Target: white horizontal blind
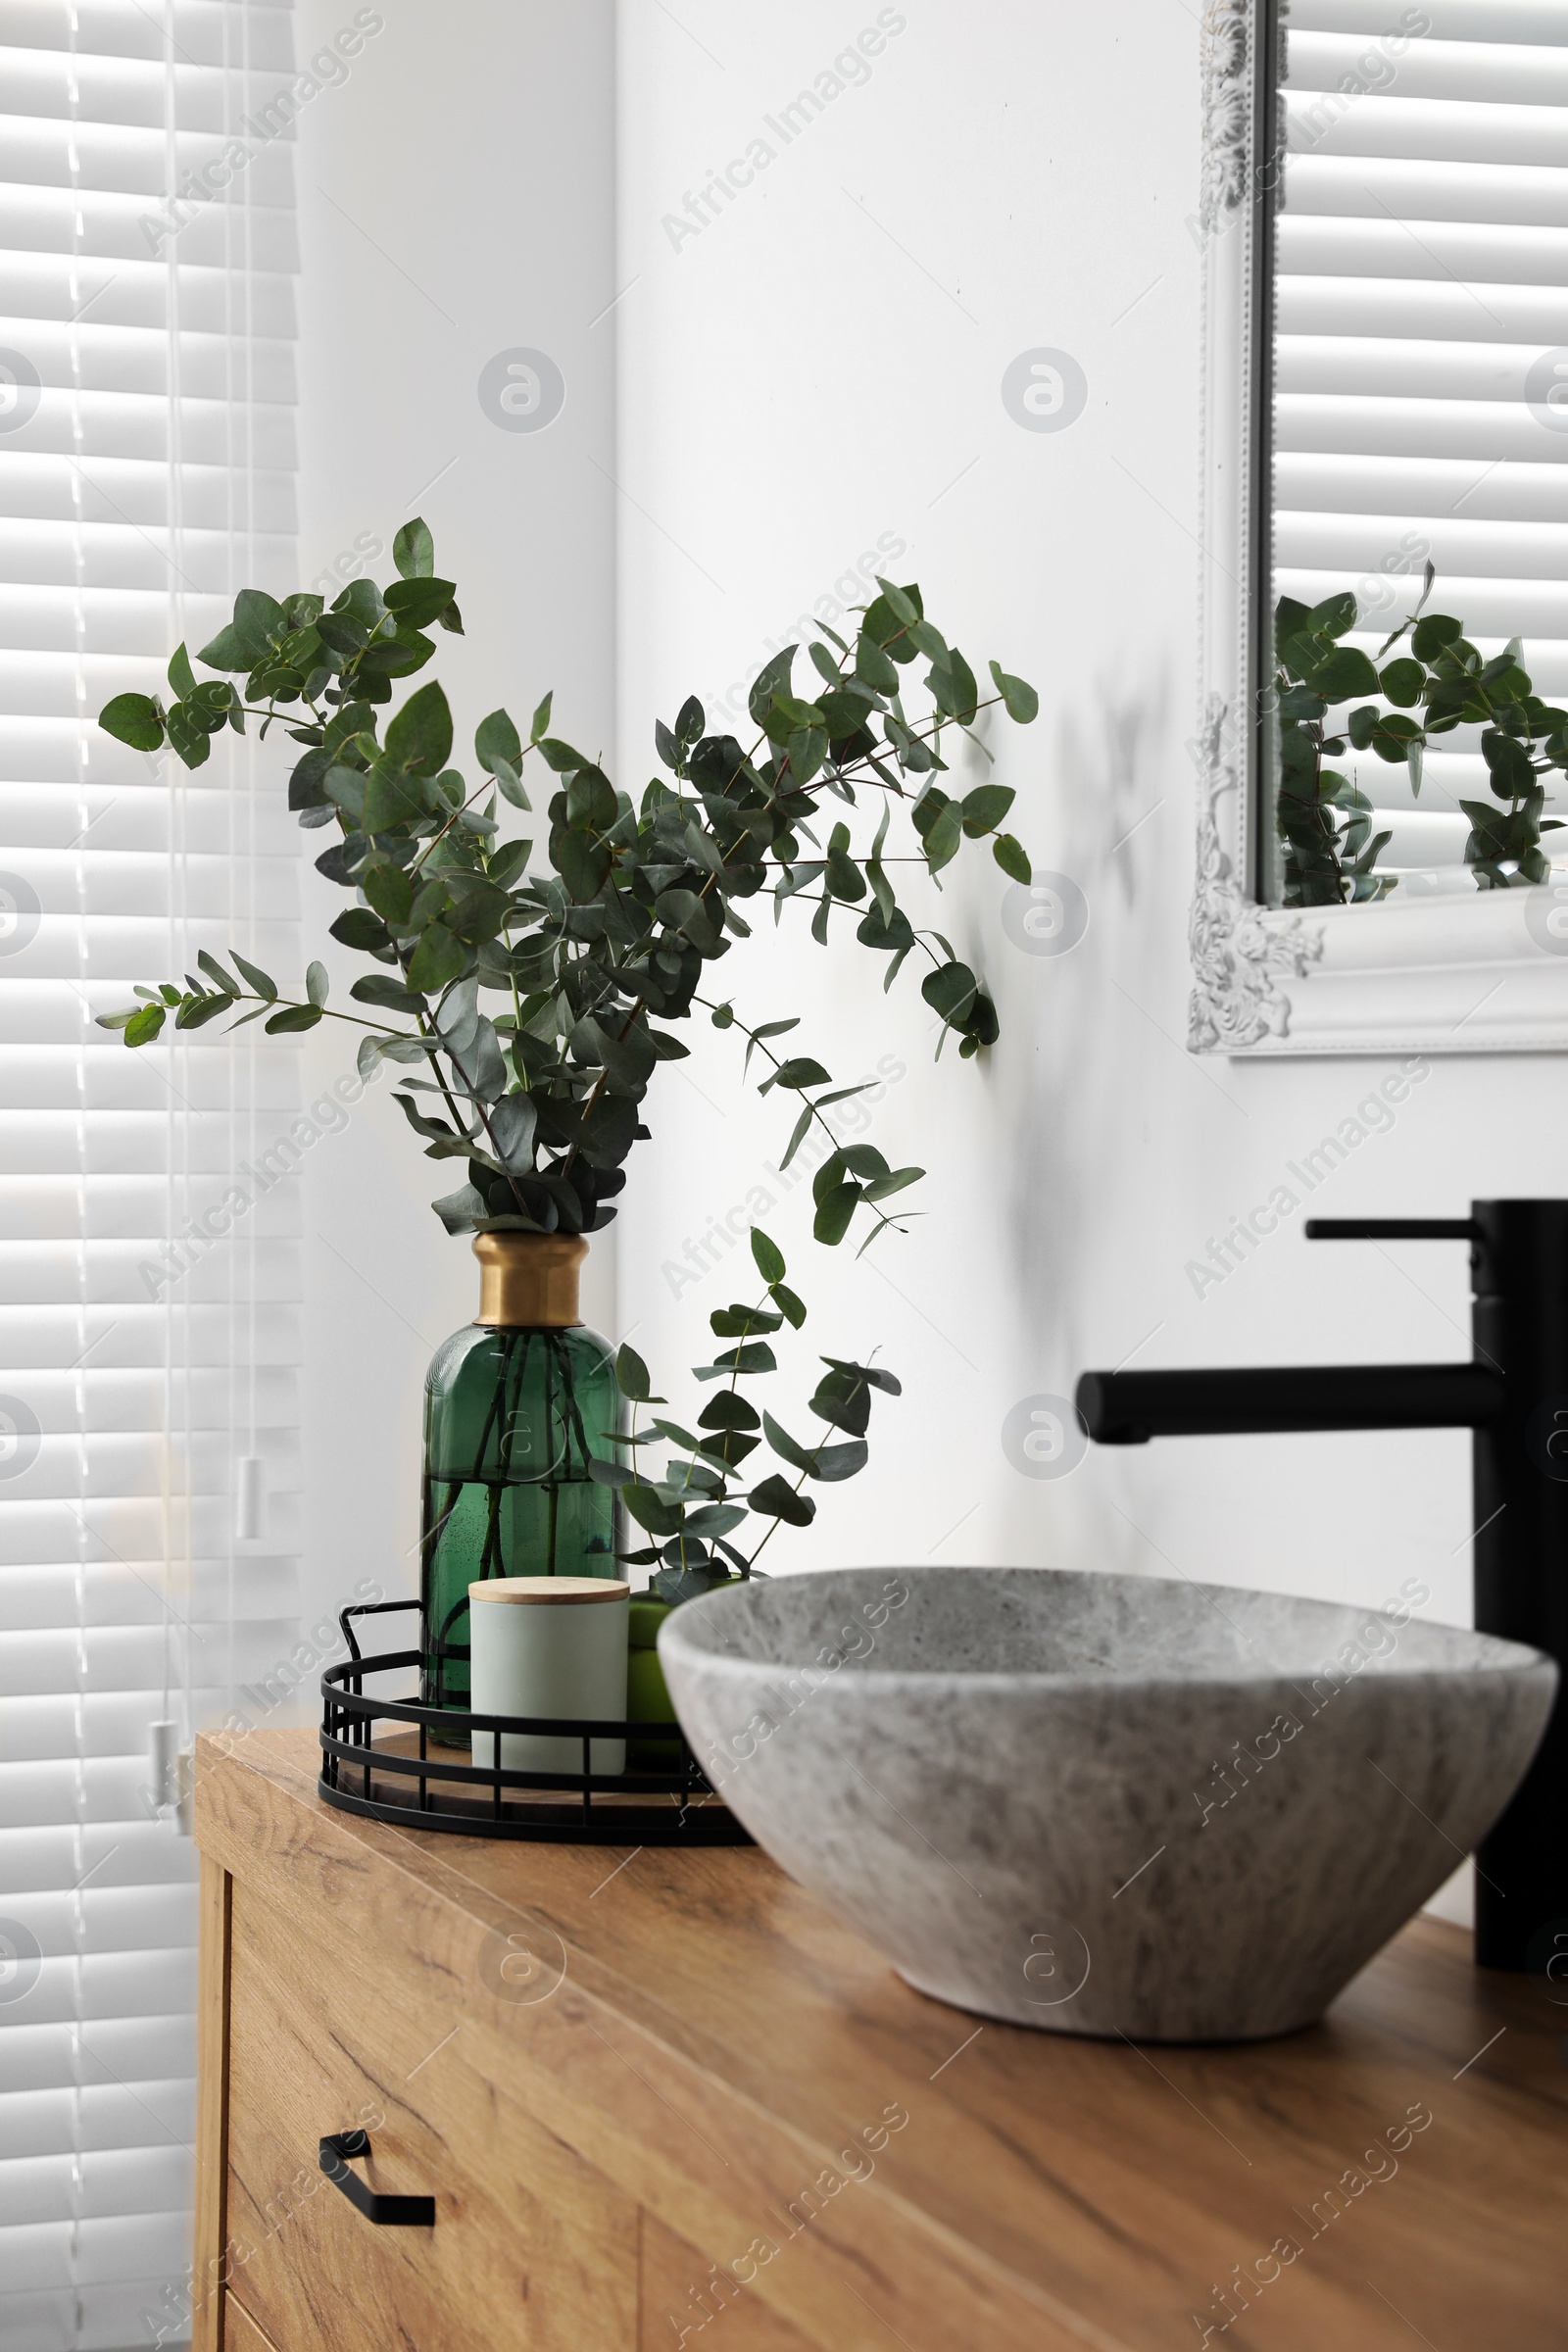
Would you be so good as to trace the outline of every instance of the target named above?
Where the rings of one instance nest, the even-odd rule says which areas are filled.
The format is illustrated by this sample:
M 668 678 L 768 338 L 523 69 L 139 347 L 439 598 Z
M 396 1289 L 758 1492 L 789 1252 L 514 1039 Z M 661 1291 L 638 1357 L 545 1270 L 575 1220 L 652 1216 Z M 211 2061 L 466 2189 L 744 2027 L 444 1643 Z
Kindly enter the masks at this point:
M 298 1609 L 293 1511 L 298 1273 L 287 1184 L 236 1218 L 230 1239 L 169 1250 L 289 1124 L 294 1054 L 204 1033 L 131 1054 L 91 1017 L 129 1002 L 130 984 L 191 969 L 200 947 L 296 962 L 293 832 L 276 782 L 262 791 L 251 746 L 228 734 L 195 774 L 117 746 L 91 723 L 114 692 L 157 690 L 172 647 L 206 643 L 242 585 L 293 586 L 293 218 L 290 147 L 254 119 L 291 74 L 288 7 L 247 0 L 6 0 L 0 19 L 0 2344 L 6 2352 L 97 2352 L 185 2337 L 193 2099 L 194 1850 L 149 1782 L 149 1726 L 172 1723 L 175 1746 L 289 1651 Z M 259 1536 L 236 1538 L 236 1465 L 264 1461 Z M 228 152 L 221 187 L 186 176 Z
M 1568 5 L 1551 0 L 1290 0 L 1284 65 L 1287 151 L 1278 236 L 1275 436 L 1275 591 L 1311 605 L 1348 588 L 1357 594 L 1363 625 L 1348 639 L 1372 655 L 1415 602 L 1428 557 L 1439 574 L 1429 609 L 1458 616 L 1486 656 L 1518 635 L 1538 693 L 1568 703 Z M 1401 875 L 1400 889 L 1473 891 L 1462 858 L 1469 827 L 1459 800 L 1489 798 L 1478 729 L 1458 729 L 1428 754 L 1418 799 L 1404 769 L 1350 751 L 1337 762 L 1378 806 L 1374 830 L 1393 830 L 1377 869 Z M 1568 818 L 1568 790 L 1546 808 Z

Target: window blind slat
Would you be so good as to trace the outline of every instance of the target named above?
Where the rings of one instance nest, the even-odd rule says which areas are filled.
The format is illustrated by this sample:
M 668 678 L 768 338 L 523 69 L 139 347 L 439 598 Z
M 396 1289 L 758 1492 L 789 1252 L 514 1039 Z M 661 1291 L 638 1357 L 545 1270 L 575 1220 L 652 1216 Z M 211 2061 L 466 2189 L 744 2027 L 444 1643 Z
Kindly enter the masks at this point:
M 84 596 L 96 592 L 124 592 L 142 608 L 150 594 L 167 594 L 169 551 L 165 532 L 126 531 L 114 516 L 101 522 L 84 515 L 79 524 L 70 516 L 15 514 L 0 542 L 0 583 L 74 587 L 78 582 Z M 229 560 L 226 530 L 204 531 L 187 526 L 183 532 L 179 559 L 189 597 L 199 613 L 203 609 L 202 599 L 220 599 L 222 576 Z M 261 568 L 275 578 L 286 573 L 287 533 L 271 548 L 264 531 L 252 530 Z M 93 773 L 120 772 L 146 780 L 146 768 L 129 765 L 138 756 L 112 745 L 93 763 Z
M 1523 403 L 1383 399 L 1352 392 L 1281 395 L 1276 405 L 1278 444 L 1283 451 L 1337 452 L 1357 456 L 1462 458 L 1478 461 L 1477 469 L 1494 460 L 1568 465 L 1568 449 L 1543 448 L 1546 438 Z
M 1462 617 L 1476 646 L 1498 652 L 1516 634 L 1523 640 L 1528 673 L 1544 684 L 1547 672 L 1537 651 L 1544 640 L 1568 640 L 1568 581 L 1503 580 L 1471 576 L 1440 566 L 1445 598 L 1436 610 L 1453 610 Z M 1372 585 L 1362 598 L 1363 607 L 1378 611 L 1373 599 L 1384 586 L 1395 592 L 1388 606 L 1390 630 L 1419 593 L 1420 564 L 1416 563 L 1413 586 L 1408 570 L 1377 579 L 1369 572 L 1355 572 L 1347 563 L 1330 569 L 1280 568 L 1275 577 L 1279 591 L 1312 604 L 1368 578 Z
M 1385 337 L 1372 334 L 1280 334 L 1277 351 L 1277 383 L 1281 394 L 1362 396 L 1425 403 L 1524 405 L 1529 371 L 1540 355 L 1540 345 L 1505 341 L 1500 320 L 1478 306 L 1478 325 L 1491 323 L 1491 336 L 1467 341 Z
M 98 1561 L 12 1564 L 6 1578 L 7 1622 L 19 1633 L 163 1624 L 167 1613 L 164 1597 L 137 1563 L 107 1556 Z M 0 1825 L 15 1826 L 59 1819 L 113 1818 L 112 1804 L 123 1799 L 131 1818 L 139 1814 L 144 1759 L 138 1758 L 134 1788 L 122 1781 L 123 1758 L 86 1760 L 57 1782 L 33 1762 L 24 1764 L 10 1757 L 0 1761 Z M 189 1565 L 177 1602 L 187 1621 L 201 1629 L 208 1647 L 214 1630 L 229 1622 L 225 1563 L 197 1560 Z M 249 1608 L 246 1623 L 286 1619 L 298 1606 L 297 1574 L 290 1563 L 248 1557 L 245 1568 Z M 271 1476 L 291 1483 L 297 1474 L 297 1441 L 292 1430 L 258 1431 L 258 1449 Z
M 1559 287 L 1568 279 L 1568 228 L 1515 223 L 1500 225 L 1464 217 L 1422 217 L 1417 235 L 1406 222 L 1364 202 L 1340 217 L 1287 211 L 1277 222 L 1280 285 L 1296 274 L 1457 283 L 1485 288 L 1490 282 Z M 1287 184 L 1295 167 L 1287 165 Z
M 1452 515 L 1459 512 L 1475 520 L 1568 522 L 1568 468 L 1519 464 L 1501 467 L 1461 460 L 1373 459 L 1365 456 L 1288 452 L 1276 457 L 1276 501 L 1283 514 L 1304 514 L 1322 509 L 1346 514 Z
M 0 2162 L 9 2157 L 60 2155 L 75 2149 L 136 2148 L 191 2138 L 194 2115 L 194 2080 L 186 2076 L 175 2079 L 87 2082 L 83 2087 L 13 2094 L 0 2101 Z
M 1359 573 L 1379 564 L 1391 547 L 1397 548 L 1402 534 L 1410 531 L 1432 543 L 1441 535 L 1446 559 L 1444 574 L 1500 581 L 1509 588 L 1526 581 L 1561 584 L 1568 576 L 1568 523 L 1477 521 L 1418 511 L 1413 514 L 1358 514 L 1329 512 L 1282 515 L 1277 544 L 1282 566 L 1324 569 L 1348 563 Z
M 84 2016 L 96 2020 L 187 2018 L 195 1986 L 196 1955 L 194 1941 L 182 1945 L 162 1936 L 156 1944 L 99 1950 L 87 1956 L 44 1956 L 33 1993 L 28 1996 L 29 2024 L 14 2030 L 30 2033 L 57 2024 L 72 2026 Z
M 147 8 L 130 14 L 115 0 L 79 0 L 77 54 L 158 62 L 165 58 L 165 37 L 160 17 Z M 221 64 L 232 47 L 232 11 L 225 0 L 179 0 L 169 16 L 182 56 L 198 64 Z M 286 76 L 293 67 L 289 0 L 250 0 L 245 27 L 246 47 L 253 64 L 270 66 Z M 60 0 L 8 0 L 5 27 L 9 48 L 59 50 Z
M 1486 40 L 1442 38 L 1430 33 L 1404 41 L 1396 50 L 1397 89 L 1403 98 L 1484 101 L 1495 106 L 1542 107 L 1568 103 L 1568 60 L 1559 46 L 1508 42 L 1503 34 L 1491 34 Z M 1303 25 L 1302 11 L 1293 4 L 1290 18 L 1288 105 L 1293 113 L 1310 111 L 1310 92 L 1345 94 L 1348 79 L 1371 84 L 1370 95 L 1388 76 L 1388 22 L 1379 42 L 1369 45 L 1366 35 L 1316 30 Z M 1547 28 L 1560 36 L 1560 22 Z
M 88 2216 L 77 2225 L 59 2223 L 28 2232 L 6 2230 L 0 2237 L 0 2264 L 7 2278 L 15 2277 L 18 2289 L 46 2284 L 61 2290 L 73 2278 L 89 2286 L 124 2279 L 140 2279 L 152 2285 L 177 2264 L 185 2213 L 178 2211 L 151 2213 L 139 2204 L 126 2216 Z
M 149 1724 L 164 1719 L 161 1695 L 142 1692 L 108 1692 L 36 1699 L 21 1698 L 8 1703 L 7 1754 L 21 1761 L 49 1761 L 145 1752 Z M 181 1888 L 177 1904 L 141 1915 L 122 1927 L 116 1890 L 101 1892 L 90 1886 L 74 1897 L 37 1897 L 26 1903 L 24 1923 L 45 1952 L 74 1953 L 79 1932 L 98 1953 L 195 1940 L 194 1915 Z M 218 1663 L 223 1679 L 191 1685 L 191 1705 L 221 1722 L 229 1711 L 234 1682 L 263 1678 L 287 1654 L 294 1628 L 292 1621 L 247 1633 L 237 1670 L 222 1656 Z M 24 2003 L 31 2017 L 37 2017 L 42 1977 Z M 156 1573 L 157 1559 L 150 1559 L 147 1568 Z
M 1287 126 L 1293 148 L 1309 149 L 1315 159 L 1343 160 L 1346 168 L 1330 176 L 1353 180 L 1360 159 L 1372 159 L 1377 166 L 1409 162 L 1444 165 L 1443 178 L 1453 194 L 1462 197 L 1478 185 L 1498 184 L 1490 173 L 1487 184 L 1470 176 L 1470 166 L 1505 167 L 1511 172 L 1568 165 L 1568 124 L 1549 88 L 1538 94 L 1545 103 L 1489 104 L 1485 85 L 1449 100 L 1411 96 L 1400 54 L 1399 66 L 1389 67 L 1400 94 L 1392 98 L 1314 89 L 1286 92 Z M 1290 191 L 1294 206 L 1303 188 L 1309 205 L 1313 184 L 1309 174 Z M 1568 96 L 1568 62 L 1557 52 L 1558 76 Z
M 1539 286 L 1389 280 L 1384 277 L 1314 277 L 1304 274 L 1280 280 L 1276 319 L 1282 336 L 1400 337 L 1446 342 L 1510 342 L 1533 346 L 1532 357 L 1564 326 L 1562 295 L 1555 285 Z
M 195 1875 L 196 1852 L 190 1839 L 177 1837 L 168 1823 L 129 1820 L 85 1827 L 51 1825 L 23 1829 L 0 1829 L 0 1877 L 10 1889 L 7 1900 L 20 1900 L 31 1893 L 71 1890 L 89 1873 L 99 1887 L 186 1885 Z M 140 1673 L 137 1659 L 117 1660 L 113 1651 L 153 1638 L 153 1628 L 114 1635 L 93 1635 L 101 1670 L 115 1676 L 111 1687 L 127 1690 L 159 1688 L 159 1676 Z M 40 1648 L 35 1661 L 45 1673 L 70 1672 L 69 1662 L 51 1658 Z M 130 1667 L 128 1672 L 115 1673 L 120 1663 Z
M 1288 202 L 1297 216 L 1368 217 L 1402 222 L 1456 222 L 1561 229 L 1568 221 L 1568 172 L 1549 166 L 1499 162 L 1487 164 L 1358 155 L 1352 158 L 1318 152 L 1295 156 L 1287 167 Z M 1417 248 L 1420 240 L 1406 227 L 1406 241 Z
M 131 2151 L 93 2152 L 82 2160 L 82 2211 L 85 2218 L 176 2212 L 189 2200 L 192 2162 L 187 2150 L 168 2147 L 145 2147 Z M 60 2171 L 71 2160 L 53 2157 L 24 2164 L 13 2160 L 0 2162 L 0 2213 L 9 2225 L 19 2227 L 48 2222 L 52 2210 L 57 2210 L 61 2188 Z M 135 2020 L 136 2027 L 156 2033 L 160 2020 Z M 9 2277 L 0 2251 L 0 2277 Z M 15 2037 L 20 2043 L 28 2038 L 24 2033 Z
M 1560 44 L 1562 31 L 1560 0 L 1424 0 L 1420 13 L 1430 27 L 1427 39 L 1474 44 L 1484 52 L 1495 44 L 1548 46 Z M 1389 14 L 1369 6 L 1367 0 L 1291 0 L 1290 24 L 1293 36 L 1298 31 L 1348 34 L 1362 47 L 1374 42 L 1390 22 Z

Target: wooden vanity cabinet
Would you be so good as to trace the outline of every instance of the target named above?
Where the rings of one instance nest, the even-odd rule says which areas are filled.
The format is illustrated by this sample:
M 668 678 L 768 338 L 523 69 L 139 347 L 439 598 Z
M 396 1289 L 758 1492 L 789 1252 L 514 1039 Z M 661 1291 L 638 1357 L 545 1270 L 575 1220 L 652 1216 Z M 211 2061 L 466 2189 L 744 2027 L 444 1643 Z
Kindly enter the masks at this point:
M 202 1912 L 197 2243 L 192 2291 L 194 2352 L 1155 2352 L 1206 2341 L 1278 2352 L 1404 2352 L 1423 2336 L 1445 2352 L 1559 2352 L 1567 2341 L 1564 2013 L 1520 1981 L 1477 1974 L 1457 1930 L 1416 1922 L 1311 2033 L 1250 2047 L 1139 2049 L 991 2025 L 917 1995 L 755 1850 L 617 1850 L 406 1834 L 327 1808 L 317 1795 L 315 1737 L 287 1731 L 198 1750 Z M 318 2168 L 320 2138 L 360 2130 L 369 2146 L 350 2167 L 368 2196 L 432 2199 L 433 2222 L 379 2226 Z

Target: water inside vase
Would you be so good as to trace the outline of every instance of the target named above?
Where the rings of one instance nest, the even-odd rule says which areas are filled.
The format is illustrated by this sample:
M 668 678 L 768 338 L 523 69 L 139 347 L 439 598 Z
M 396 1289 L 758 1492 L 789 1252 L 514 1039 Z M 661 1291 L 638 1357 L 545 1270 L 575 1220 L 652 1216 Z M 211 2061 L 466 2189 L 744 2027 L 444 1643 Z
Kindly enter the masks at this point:
M 495 1576 L 616 1576 L 614 1489 L 590 1478 L 590 1460 L 610 1458 L 618 1406 L 611 1349 L 583 1326 L 558 1330 L 519 1330 L 470 1326 L 451 1339 L 434 1358 L 427 1383 L 421 1551 L 423 1613 L 420 1703 L 466 1709 L 469 1695 L 468 1586 Z

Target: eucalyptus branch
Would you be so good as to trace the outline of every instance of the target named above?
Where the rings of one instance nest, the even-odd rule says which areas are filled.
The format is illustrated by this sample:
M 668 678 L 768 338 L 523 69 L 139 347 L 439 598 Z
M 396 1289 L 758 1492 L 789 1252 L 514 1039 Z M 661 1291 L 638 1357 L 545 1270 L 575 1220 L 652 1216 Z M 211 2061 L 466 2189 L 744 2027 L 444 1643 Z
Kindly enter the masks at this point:
M 806 1304 L 785 1285 L 785 1258 L 766 1234 L 753 1227 L 750 1247 L 772 1305 L 733 1306 L 713 1311 L 710 1328 L 728 1347 L 710 1364 L 693 1368 L 699 1382 L 726 1381 L 724 1390 L 704 1412 L 698 1426 L 710 1433 L 707 1444 L 672 1422 L 656 1422 L 656 1431 L 686 1458 L 659 1475 L 639 1465 L 648 1442 L 637 1436 L 638 1405 L 651 1400 L 648 1368 L 626 1345 L 615 1355 L 616 1384 L 633 1408 L 630 1436 L 606 1433 L 612 1445 L 629 1449 L 635 1466 L 600 1462 L 594 1474 L 617 1486 L 630 1518 L 653 1539 L 650 1547 L 621 1554 L 628 1564 L 653 1565 L 652 1595 L 678 1602 L 727 1579 L 726 1560 L 743 1579 L 751 1576 L 774 1530 L 770 1527 L 748 1555 L 731 1540 L 748 1517 L 808 1527 L 817 1506 L 805 1491 L 807 1481 L 836 1482 L 858 1473 L 869 1455 L 866 1438 L 873 1388 L 897 1396 L 901 1384 L 886 1370 L 829 1356 L 808 1406 L 828 1427 L 814 1446 L 803 1446 L 771 1415 L 739 1398 L 739 1380 L 768 1377 L 780 1368 L 770 1346 L 751 1335 L 776 1333 L 786 1321 L 798 1333 L 808 1319 Z M 764 1439 L 774 1454 L 797 1474 L 793 1486 L 776 1471 L 737 1496 L 730 1494 L 740 1466 Z
M 990 838 L 1005 871 L 1029 871 L 1021 847 L 997 831 L 1012 794 L 991 784 L 955 799 L 936 787 L 944 725 L 967 725 L 997 699 L 1020 721 L 1035 715 L 1033 691 L 990 664 L 998 695 L 982 697 L 965 659 L 926 621 L 919 591 L 881 581 L 847 641 L 825 626 L 810 656 L 824 684 L 793 687 L 793 647 L 763 667 L 747 700 L 759 725 L 749 754 L 690 700 L 655 742 L 674 784 L 650 790 L 636 810 L 596 763 L 549 733 L 550 697 L 537 708 L 526 740 L 503 709 L 481 721 L 473 741 L 483 779 L 470 789 L 452 770 L 453 717 L 439 684 L 393 692 L 432 658 L 431 624 L 461 629 L 454 583 L 436 577 L 430 534 L 416 518 L 394 539 L 395 581 L 355 580 L 324 611 L 320 597 L 241 591 L 228 624 L 194 659 L 220 676 L 202 685 L 183 646 L 168 665 L 173 704 L 123 694 L 104 709 L 105 729 L 138 750 L 168 744 L 187 766 L 203 763 L 218 733 L 284 720 L 303 751 L 290 775 L 289 802 L 307 826 L 332 825 L 332 845 L 317 864 L 353 899 L 331 927 L 340 943 L 391 969 L 354 984 L 364 1003 L 416 1013 L 413 1033 L 328 1007 L 325 967 L 312 964 L 303 1004 L 236 958 L 258 993 L 245 1005 L 284 1030 L 346 1019 L 392 1050 L 416 1036 L 443 1109 L 420 1130 L 453 1157 L 471 1145 L 470 1182 L 436 1205 L 451 1230 L 481 1229 L 492 1220 L 490 1195 L 538 1228 L 589 1232 L 609 1221 L 667 1028 L 711 1005 L 703 969 L 749 934 L 738 906 L 762 890 L 809 899 L 819 939 L 831 905 L 874 896 L 879 920 L 858 924 L 863 944 L 891 956 L 890 981 L 917 937 L 928 967 L 921 991 L 971 1054 L 998 1034 L 994 1006 L 938 934 L 916 933 L 892 895 L 893 867 L 922 863 L 935 876 L 969 839 Z M 856 854 L 838 822 L 824 853 L 821 890 L 790 890 L 824 794 L 849 799 L 868 780 L 881 784 L 889 806 L 870 854 Z M 134 1046 L 150 1041 L 172 1010 L 182 1027 L 198 1025 L 243 993 L 226 977 L 161 988 L 155 1001 L 107 1018 Z M 837 1241 L 858 1200 L 895 1174 L 869 1146 L 845 1146 L 827 1178 L 818 1169 L 818 1239 Z M 518 777 L 537 749 L 557 782 L 537 858 L 473 813 L 493 794 L 521 805 Z M 881 855 L 893 800 L 906 801 L 920 838 L 915 854 Z M 931 710 L 905 710 L 918 652 Z M 806 1081 L 804 1124 L 833 1136 Z M 492 1020 L 478 992 L 505 991 L 510 1012 Z M 753 1031 L 774 1083 L 789 1067 Z M 872 1199 L 872 1235 L 896 1223 Z M 400 1097 L 419 1126 L 416 1095 Z
M 787 1066 L 773 1053 L 767 1038 L 761 1030 L 754 1031 L 733 1015 L 732 1007 L 711 1005 L 707 999 L 695 998 L 711 1013 L 729 1010 L 733 1023 L 749 1039 L 749 1049 L 760 1049 L 773 1067 L 775 1076 Z M 841 1145 L 820 1108 L 807 1098 L 803 1087 L 800 1091 L 802 1100 L 813 1122 L 821 1127 L 829 1142 L 831 1152 L 836 1155 L 841 1153 Z M 906 1229 L 898 1225 L 896 1219 L 888 1217 L 878 1202 L 865 1199 L 863 1193 L 860 1197 L 873 1211 L 878 1227 L 902 1232 Z M 795 1146 L 793 1145 L 782 1165 L 786 1165 Z M 874 1229 L 870 1238 L 876 1238 Z M 917 1175 L 924 1171 L 913 1171 Z
M 1393 832 L 1370 836 L 1373 805 L 1360 788 L 1324 762 L 1352 748 L 1408 769 L 1412 797 L 1419 797 L 1424 755 L 1431 742 L 1463 723 L 1480 726 L 1492 802 L 1460 800 L 1472 827 L 1463 854 L 1481 888 L 1522 887 L 1545 882 L 1552 871 L 1542 838 L 1562 823 L 1544 814 L 1547 775 L 1568 768 L 1568 713 L 1540 700 L 1523 666 L 1518 637 L 1488 661 L 1466 638 L 1458 618 L 1424 611 L 1437 574 L 1429 562 L 1416 608 L 1383 643 L 1376 659 L 1341 642 L 1361 618 L 1354 593 L 1344 591 L 1309 609 L 1286 596 L 1275 613 L 1276 684 L 1280 775 L 1275 813 L 1284 851 L 1284 903 L 1302 906 L 1374 900 L 1395 887 L 1396 877 L 1374 869 Z M 1327 713 L 1361 695 L 1382 697 L 1354 706 L 1332 733 Z M 1387 660 L 1407 634 L 1408 650 Z
M 466 812 L 488 792 L 493 794 L 499 789 L 494 774 L 487 773 L 482 781 L 458 808 L 454 809 L 446 821 L 417 854 L 407 870 L 412 875 L 423 865 L 425 859 Z M 520 775 L 521 763 L 537 746 L 531 742 L 521 749 L 517 771 Z
M 267 1006 L 274 1010 L 317 1011 L 322 1019 L 344 1022 L 373 1031 L 378 1035 L 398 1040 L 411 1039 L 416 1033 L 389 1029 L 387 1025 L 345 1013 L 329 1007 L 316 1004 L 310 1000 L 296 1000 L 280 995 L 275 998 L 253 997 L 247 993 L 228 1000 L 233 1003 L 255 1003 L 259 1009 L 247 1018 L 258 1018 L 260 1007 Z
M 754 1552 L 749 1555 L 748 1568 L 755 1571 L 757 1561 L 783 1522 L 776 1516 Z M 813 1466 L 819 1459 L 828 1443 L 831 1432 L 827 1431 L 810 1453 Z M 810 1473 L 809 1469 L 802 1469 L 791 1492 L 799 1497 Z M 863 1381 L 857 1384 L 854 1394 L 857 1397 L 865 1391 L 866 1385 Z

